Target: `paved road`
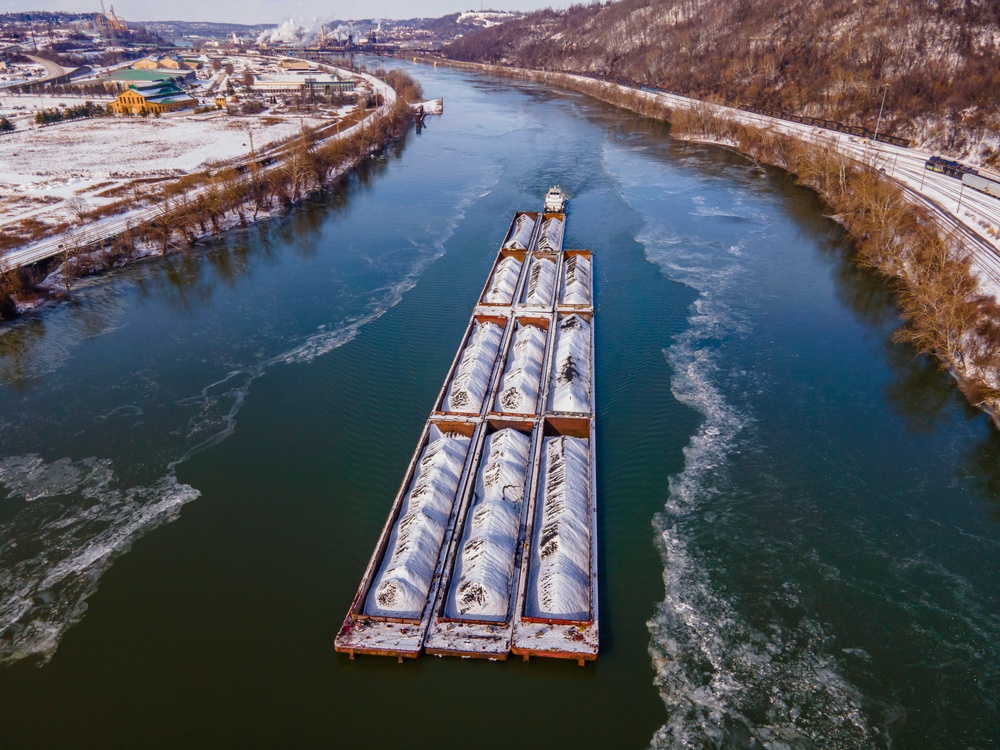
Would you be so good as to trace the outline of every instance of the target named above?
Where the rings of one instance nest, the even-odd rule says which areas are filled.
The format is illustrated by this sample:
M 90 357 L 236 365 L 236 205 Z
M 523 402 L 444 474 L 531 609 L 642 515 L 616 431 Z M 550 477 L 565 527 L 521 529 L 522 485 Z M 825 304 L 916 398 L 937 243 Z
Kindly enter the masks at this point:
M 29 83 L 33 84 L 43 84 L 53 79 L 63 76 L 68 71 L 61 66 L 51 61 L 44 58 L 32 55 L 24 55 L 34 62 L 45 67 L 47 73 L 45 78 L 34 80 Z

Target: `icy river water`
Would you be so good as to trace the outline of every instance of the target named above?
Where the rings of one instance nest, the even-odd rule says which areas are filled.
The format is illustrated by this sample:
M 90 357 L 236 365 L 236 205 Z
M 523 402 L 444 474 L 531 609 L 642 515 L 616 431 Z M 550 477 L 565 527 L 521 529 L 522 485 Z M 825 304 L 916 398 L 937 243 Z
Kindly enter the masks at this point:
M 983 415 L 967 408 L 946 376 L 890 339 L 898 323 L 887 286 L 849 264 L 850 244 L 812 193 L 723 149 L 673 141 L 666 128 L 570 93 L 421 66 L 414 70 L 430 96 L 444 96 L 446 111 L 326 196 L 281 219 L 234 233 L 206 249 L 148 262 L 78 286 L 72 299 L 2 330 L 0 348 L 0 747 L 155 747 L 701 748 L 991 748 L 1000 744 L 1000 440 Z M 570 194 L 566 246 L 592 249 L 595 260 L 602 653 L 594 664 L 422 658 L 414 662 L 336 655 L 332 644 L 513 211 L 537 209 L 552 182 Z

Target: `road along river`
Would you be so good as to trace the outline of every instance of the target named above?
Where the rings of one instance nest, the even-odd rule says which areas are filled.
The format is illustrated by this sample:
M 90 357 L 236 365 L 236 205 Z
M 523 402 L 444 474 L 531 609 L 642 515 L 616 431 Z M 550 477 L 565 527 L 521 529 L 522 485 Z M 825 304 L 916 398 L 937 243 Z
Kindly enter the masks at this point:
M 430 95 L 445 97 L 447 111 L 330 193 L 280 219 L 230 234 L 208 250 L 146 262 L 85 283 L 70 301 L 5 327 L 0 335 L 0 615 L 0 692 L 5 746 L 140 747 L 214 746 L 551 747 L 987 748 L 999 743 L 1000 661 L 1000 440 L 985 416 L 967 408 L 948 377 L 889 339 L 897 321 L 887 287 L 849 263 L 850 244 L 812 193 L 721 148 L 672 142 L 666 128 L 574 94 L 421 66 L 414 71 Z M 537 209 L 545 188 L 558 181 L 570 195 L 567 246 L 595 253 L 602 654 L 593 665 L 423 659 L 409 663 L 334 654 L 334 638 L 513 211 Z

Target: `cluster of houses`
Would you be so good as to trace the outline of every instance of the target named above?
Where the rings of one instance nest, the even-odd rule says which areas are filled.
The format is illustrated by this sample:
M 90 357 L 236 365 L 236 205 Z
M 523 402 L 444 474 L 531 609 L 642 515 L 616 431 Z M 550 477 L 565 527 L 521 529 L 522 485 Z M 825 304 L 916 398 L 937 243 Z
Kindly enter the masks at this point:
M 163 55 L 141 59 L 130 68 L 111 72 L 105 80 L 113 83 L 121 90 L 115 101 L 109 105 L 117 114 L 158 114 L 197 106 L 198 100 L 184 90 L 184 86 L 195 83 L 198 72 L 207 61 L 205 57 L 181 57 L 174 55 Z M 279 94 L 288 96 L 307 95 L 313 92 L 351 94 L 355 91 L 355 82 L 315 70 L 308 62 L 296 60 L 282 60 L 279 65 L 282 72 L 274 74 L 253 74 L 249 87 L 253 92 L 272 96 Z

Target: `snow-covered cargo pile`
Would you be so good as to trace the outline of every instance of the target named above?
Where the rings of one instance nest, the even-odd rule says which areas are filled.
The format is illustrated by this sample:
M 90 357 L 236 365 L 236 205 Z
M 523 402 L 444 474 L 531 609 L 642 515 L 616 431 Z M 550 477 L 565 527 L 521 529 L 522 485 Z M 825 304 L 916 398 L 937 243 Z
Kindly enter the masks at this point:
M 547 219 L 542 223 L 538 243 L 538 249 L 544 251 L 555 252 L 559 252 L 562 247 L 564 227 L 564 222 L 559 218 L 554 216 Z
M 529 618 L 577 621 L 589 621 L 591 609 L 591 506 L 589 441 L 583 438 L 559 436 L 544 439 L 543 464 L 539 482 L 540 506 L 537 510 L 525 614 Z
M 555 283 L 556 264 L 554 259 L 537 255 L 533 255 L 530 261 L 528 282 L 524 294 L 524 305 L 551 308 Z
M 569 305 L 591 305 L 591 262 L 589 258 L 581 254 L 571 253 L 564 258 L 563 267 L 564 282 L 562 303 Z
M 477 475 L 474 498 L 470 507 L 464 536 L 447 600 L 445 614 L 449 617 L 502 622 L 507 619 L 531 444 L 531 439 L 514 428 L 504 428 L 487 437 L 483 452 L 486 456 Z
M 516 414 L 534 414 L 541 382 L 547 332 L 535 324 L 519 324 L 515 331 L 508 358 L 495 403 L 495 411 Z
M 471 441 L 470 437 L 454 433 L 446 433 L 429 442 L 422 452 L 388 544 L 381 568 L 369 591 L 364 611 L 367 615 L 419 619 L 425 605 Z
M 487 304 L 508 305 L 512 302 L 513 297 L 522 266 L 522 262 L 514 256 L 508 256 L 499 261 L 492 276 L 487 290 L 483 297 L 483 302 Z
M 557 328 L 550 395 L 550 410 L 557 412 L 591 413 L 591 325 L 579 315 L 573 314 L 561 319 Z
M 504 330 L 500 325 L 487 321 L 475 320 L 474 329 L 462 354 L 459 365 L 449 387 L 443 411 L 466 414 L 479 414 L 488 388 Z
M 508 238 L 503 244 L 503 248 L 510 249 L 526 250 L 530 242 L 535 225 L 535 220 L 532 216 L 523 213 L 516 216 Z

